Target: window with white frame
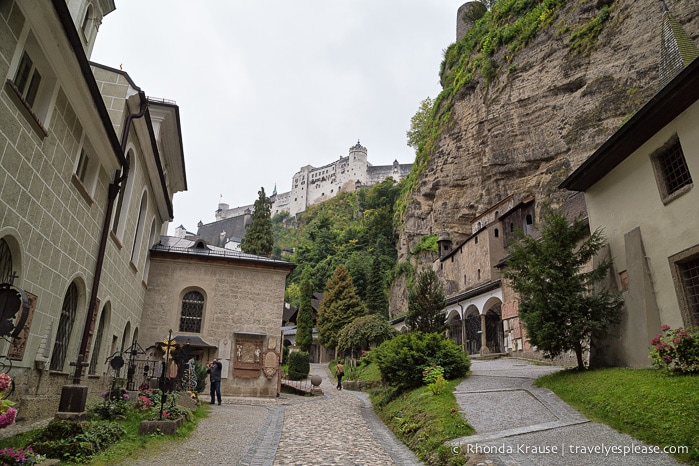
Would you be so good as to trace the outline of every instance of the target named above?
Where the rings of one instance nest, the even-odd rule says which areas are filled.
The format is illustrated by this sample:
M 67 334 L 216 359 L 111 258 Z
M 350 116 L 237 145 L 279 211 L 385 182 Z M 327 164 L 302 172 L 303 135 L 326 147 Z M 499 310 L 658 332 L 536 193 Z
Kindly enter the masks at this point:
M 57 81 L 34 35 L 30 31 L 25 42 L 21 44 L 13 61 L 14 65 L 6 79 L 6 89 L 8 94 L 32 128 L 41 137 L 46 137 L 48 133 L 46 129 Z
M 651 155 L 652 164 L 662 200 L 665 205 L 690 190 L 693 184 L 691 175 L 678 136 L 674 135 L 669 141 Z
M 77 188 L 86 196 L 86 200 L 92 203 L 92 198 L 96 185 L 99 169 L 97 159 L 94 155 L 94 151 L 91 145 L 87 139 L 83 137 L 83 142 L 77 157 L 73 181 Z
M 34 62 L 27 52 L 24 51 L 15 75 L 14 83 L 21 96 L 30 108 L 33 107 L 37 96 L 42 77 Z

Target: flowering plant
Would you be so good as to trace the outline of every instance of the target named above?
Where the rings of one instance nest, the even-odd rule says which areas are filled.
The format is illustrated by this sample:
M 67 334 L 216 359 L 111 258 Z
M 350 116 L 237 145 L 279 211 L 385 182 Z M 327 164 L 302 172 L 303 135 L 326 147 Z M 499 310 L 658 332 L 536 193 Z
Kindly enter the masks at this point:
M 26 449 L 18 448 L 6 448 L 0 449 L 0 464 L 5 465 L 29 465 L 38 463 L 41 458 L 40 456 L 34 453 L 31 447 Z
M 148 396 L 144 395 L 139 395 L 139 406 L 143 408 L 144 409 L 149 409 L 153 407 L 154 403 Z
M 7 395 L 7 391 L 12 385 L 12 380 L 10 376 L 4 373 L 0 373 L 0 429 L 8 427 L 14 423 L 17 413 L 16 409 L 12 407 L 15 403 L 5 398 Z
M 690 373 L 699 373 L 699 331 L 695 332 L 690 331 L 683 328 L 671 329 L 667 324 L 661 327 L 662 332 L 651 341 L 650 357 L 656 367 L 662 368 L 673 372 Z

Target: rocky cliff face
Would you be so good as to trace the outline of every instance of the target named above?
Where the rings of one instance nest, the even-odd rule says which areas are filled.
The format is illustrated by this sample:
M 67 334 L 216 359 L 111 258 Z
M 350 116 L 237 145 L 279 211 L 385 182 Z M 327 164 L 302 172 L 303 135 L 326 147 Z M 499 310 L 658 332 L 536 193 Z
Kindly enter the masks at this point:
M 456 245 L 471 233 L 469 221 L 489 207 L 510 194 L 520 196 L 535 195 L 538 201 L 550 200 L 554 205 L 569 193 L 558 191 L 557 185 L 591 154 L 658 90 L 658 69 L 660 53 L 661 2 L 657 0 L 567 1 L 547 29 L 540 31 L 532 41 L 508 62 L 506 47 L 493 56 L 498 71 L 488 86 L 482 76 L 460 91 L 452 111 L 449 128 L 442 133 L 414 192 L 408 198 L 399 244 L 399 258 L 404 261 L 420 237 L 446 229 Z M 571 51 L 570 31 L 594 18 L 604 4 L 610 5 L 610 15 L 595 43 L 595 49 L 587 55 Z M 665 0 L 671 13 L 695 42 L 699 44 L 699 4 L 694 0 Z M 404 284 L 396 284 L 392 291 L 391 316 L 401 315 L 407 309 Z M 429 266 L 426 259 L 417 268 Z

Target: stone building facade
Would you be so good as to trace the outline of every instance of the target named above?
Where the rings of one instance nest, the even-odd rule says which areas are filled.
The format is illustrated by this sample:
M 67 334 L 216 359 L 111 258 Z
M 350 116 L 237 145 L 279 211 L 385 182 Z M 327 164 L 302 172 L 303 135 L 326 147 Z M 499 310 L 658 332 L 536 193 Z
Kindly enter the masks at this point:
M 187 189 L 177 104 L 148 97 L 125 73 L 88 62 L 100 23 L 115 7 L 113 0 L 2 1 L 0 5 L 0 73 L 4 78 L 0 101 L 0 281 L 27 292 L 27 319 L 16 337 L 0 343 L 0 354 L 16 383 L 14 396 L 21 419 L 44 416 L 57 410 L 61 386 L 72 382 L 72 365 L 81 353 L 88 362 L 81 381 L 97 394 L 106 386 L 107 356 L 129 346 L 138 336 L 149 276 L 149 247 L 155 243 L 173 216 L 173 193 Z
M 278 371 L 282 344 L 282 315 L 286 275 L 295 267 L 291 263 L 210 246 L 201 240 L 193 241 L 185 239 L 163 236 L 151 251 L 151 276 L 146 297 L 139 340 L 144 348 L 155 346 L 154 362 L 161 362 L 163 354 L 157 343 L 168 337 L 169 333 L 181 343 L 191 342 L 193 357 L 203 363 L 217 356 L 223 363 L 221 390 L 224 396 L 277 396 L 279 377 Z

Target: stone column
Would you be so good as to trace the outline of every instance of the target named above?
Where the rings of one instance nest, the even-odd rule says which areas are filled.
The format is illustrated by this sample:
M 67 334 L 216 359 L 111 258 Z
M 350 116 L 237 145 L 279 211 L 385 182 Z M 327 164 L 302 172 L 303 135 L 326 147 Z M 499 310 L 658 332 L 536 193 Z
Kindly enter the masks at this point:
M 486 323 L 486 317 L 485 313 L 480 315 L 481 321 L 481 344 L 480 355 L 484 355 L 489 353 L 489 349 L 487 347 Z

